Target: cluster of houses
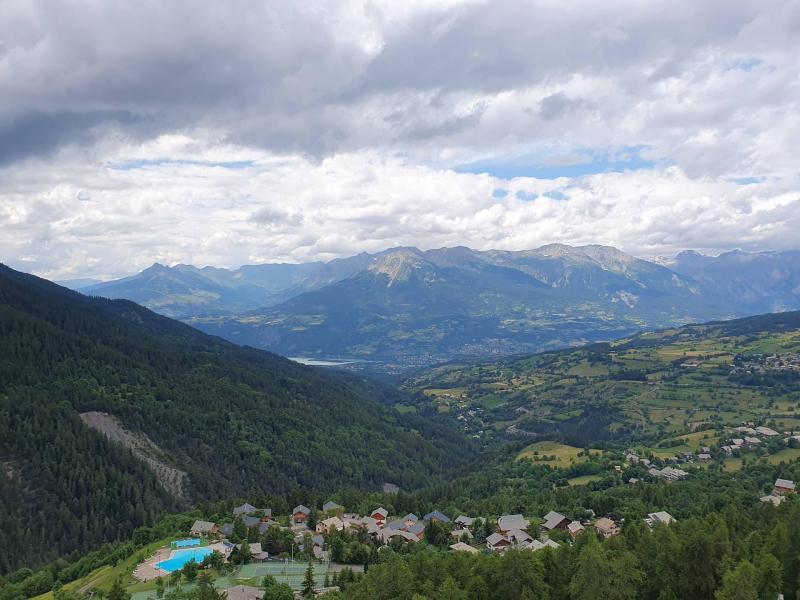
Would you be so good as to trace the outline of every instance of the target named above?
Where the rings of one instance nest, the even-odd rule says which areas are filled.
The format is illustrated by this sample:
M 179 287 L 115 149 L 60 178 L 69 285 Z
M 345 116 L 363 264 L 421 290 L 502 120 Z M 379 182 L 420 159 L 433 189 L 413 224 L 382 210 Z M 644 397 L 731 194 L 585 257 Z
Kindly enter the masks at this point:
M 774 354 L 765 356 L 749 357 L 745 360 L 740 359 L 735 362 L 730 374 L 764 374 L 772 372 L 800 372 L 800 354 L 792 353 Z
M 774 484 L 772 493 L 761 497 L 761 502 L 770 503 L 777 506 L 787 499 L 788 496 L 796 492 L 796 485 L 794 481 L 780 478 L 777 478 Z
M 746 423 L 734 429 L 734 437 L 729 438 L 724 445 L 720 447 L 725 454 L 730 456 L 735 452 L 740 451 L 746 448 L 751 448 L 760 445 L 763 439 L 776 438 L 782 434 L 775 430 L 765 426 L 757 426 L 752 423 Z M 785 441 L 788 443 L 788 436 Z
M 310 543 L 313 554 L 319 558 L 327 558 L 325 536 L 335 531 L 364 530 L 375 540 L 387 544 L 395 539 L 414 543 L 424 539 L 427 523 L 449 524 L 454 543 L 449 546 L 454 551 L 477 553 L 481 550 L 472 544 L 476 519 L 462 514 L 452 520 L 438 509 L 420 517 L 412 513 L 391 519 L 388 511 L 380 506 L 367 515 L 345 512 L 345 508 L 329 500 L 322 506 L 321 519 L 316 522 L 313 532 L 307 527 L 313 511 L 304 505 L 299 505 L 292 510 L 289 527 L 295 534 L 296 543 Z M 562 529 L 573 541 L 592 526 L 598 536 L 607 538 L 619 535 L 621 519 L 615 515 L 609 515 L 592 522 L 588 520 L 572 520 L 552 510 L 544 516 L 536 531 L 532 529 L 532 523 L 521 514 L 503 515 L 496 520 L 496 531 L 486 538 L 485 551 L 502 552 L 510 548 L 526 549 L 536 551 L 549 547 L 556 548 L 559 544 L 550 539 L 550 533 Z M 231 521 L 220 524 L 199 520 L 191 526 L 191 535 L 219 539 L 214 545 L 227 559 L 237 545 L 228 541 L 234 531 L 235 524 Z M 271 509 L 260 509 L 247 503 L 233 509 L 233 519 L 240 519 L 247 528 L 257 527 L 262 534 L 271 527 L 282 527 L 274 519 Z M 667 512 L 651 513 L 646 520 L 650 525 L 671 524 L 674 520 Z M 259 543 L 252 543 L 249 548 L 253 561 L 267 561 L 268 556 Z
M 640 455 L 633 449 L 626 450 L 624 456 L 626 464 L 639 464 L 647 468 L 650 476 L 668 481 L 674 481 L 685 478 L 689 473 L 672 465 L 683 463 L 708 463 L 714 460 L 715 456 L 731 456 L 740 451 L 757 447 L 765 440 L 777 439 L 781 437 L 787 445 L 793 440 L 800 445 L 800 432 L 780 432 L 766 426 L 747 422 L 728 431 L 730 436 L 724 438 L 717 452 L 708 446 L 702 446 L 697 453 L 685 451 L 671 457 L 654 462 Z M 635 483 L 639 480 L 634 479 L 628 483 Z M 661 468 L 664 463 L 670 464 Z
M 662 467 L 658 466 L 648 459 L 640 456 L 632 449 L 625 450 L 625 462 L 628 464 L 640 464 L 648 468 L 648 474 L 652 477 L 669 481 L 676 481 L 687 477 L 689 473 L 679 468 L 667 465 Z M 633 484 L 638 483 L 639 479 L 632 478 L 627 482 Z M 669 462 L 678 462 L 680 458 L 676 457 Z

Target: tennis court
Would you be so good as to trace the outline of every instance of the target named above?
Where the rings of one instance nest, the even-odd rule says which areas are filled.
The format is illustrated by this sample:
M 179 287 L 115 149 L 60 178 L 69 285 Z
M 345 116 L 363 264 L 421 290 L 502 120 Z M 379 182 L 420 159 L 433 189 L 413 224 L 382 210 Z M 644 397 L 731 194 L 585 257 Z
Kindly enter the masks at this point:
M 280 583 L 285 583 L 294 589 L 301 589 L 308 563 L 300 562 L 283 562 L 273 561 L 271 562 L 250 564 L 243 566 L 233 578 L 240 584 L 242 580 L 261 579 L 266 575 L 272 575 Z M 328 568 L 328 563 L 314 563 L 314 577 L 319 587 L 323 585 Z

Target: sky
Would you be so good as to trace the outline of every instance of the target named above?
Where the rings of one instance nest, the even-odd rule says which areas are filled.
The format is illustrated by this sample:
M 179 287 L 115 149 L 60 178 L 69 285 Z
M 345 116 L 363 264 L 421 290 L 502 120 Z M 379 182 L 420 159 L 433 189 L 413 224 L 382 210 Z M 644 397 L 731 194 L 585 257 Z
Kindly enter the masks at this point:
M 479 249 L 527 249 L 550 243 L 613 245 L 639 256 L 667 256 L 688 248 L 703 252 L 780 250 L 800 247 L 800 2 L 795 1 L 697 0 L 683 1 L 396 0 L 274 2 L 235 0 L 221 3 L 151 0 L 0 0 L 0 261 L 54 279 L 122 276 L 159 262 L 236 267 L 243 264 L 324 260 L 403 245 L 425 248 L 464 245 Z

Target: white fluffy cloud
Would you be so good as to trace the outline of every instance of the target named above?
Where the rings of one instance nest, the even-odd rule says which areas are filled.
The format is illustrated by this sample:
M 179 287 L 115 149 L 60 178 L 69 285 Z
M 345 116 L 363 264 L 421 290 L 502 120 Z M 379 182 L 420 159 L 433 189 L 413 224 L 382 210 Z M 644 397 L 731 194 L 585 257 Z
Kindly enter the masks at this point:
M 523 248 L 551 242 L 608 243 L 639 254 L 665 254 L 688 247 L 706 250 L 796 248 L 795 233 L 800 222 L 800 177 L 796 167 L 800 122 L 800 6 L 797 2 L 605 2 L 499 1 L 262 3 L 243 0 L 199 8 L 191 2 L 7 0 L 0 5 L 0 251 L 7 263 L 52 277 L 121 275 L 158 261 L 234 266 L 248 262 L 324 259 L 396 245 Z

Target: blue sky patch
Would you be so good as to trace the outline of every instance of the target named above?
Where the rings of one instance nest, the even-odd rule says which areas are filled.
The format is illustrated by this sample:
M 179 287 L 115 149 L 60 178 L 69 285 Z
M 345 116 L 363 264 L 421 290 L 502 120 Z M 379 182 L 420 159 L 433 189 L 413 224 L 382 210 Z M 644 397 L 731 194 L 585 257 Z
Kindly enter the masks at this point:
M 762 176 L 751 176 L 749 177 L 744 177 L 733 179 L 734 182 L 740 185 L 750 185 L 755 184 L 762 183 L 766 181 L 766 177 Z
M 242 169 L 252 167 L 254 163 L 250 160 L 240 161 L 224 161 L 218 162 L 176 159 L 160 158 L 158 159 L 142 159 L 126 161 L 114 161 L 106 163 L 107 167 L 114 170 L 131 170 L 164 165 L 187 165 L 196 166 L 219 167 L 229 169 Z
M 656 162 L 643 158 L 641 154 L 646 149 L 640 145 L 613 151 L 598 151 L 581 149 L 568 156 L 533 154 L 492 159 L 465 164 L 454 167 L 454 171 L 466 173 L 484 173 L 502 179 L 512 179 L 516 177 L 531 177 L 541 179 L 571 178 L 602 173 L 632 171 L 656 167 Z
M 565 200 L 569 197 L 562 192 L 557 190 L 549 191 L 543 195 L 547 197 L 556 200 Z
M 531 201 L 535 200 L 538 196 L 538 194 L 531 192 L 521 190 L 516 192 L 516 198 L 522 201 Z

